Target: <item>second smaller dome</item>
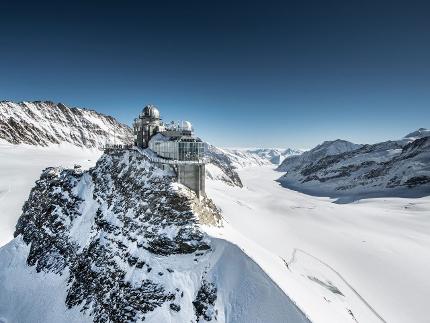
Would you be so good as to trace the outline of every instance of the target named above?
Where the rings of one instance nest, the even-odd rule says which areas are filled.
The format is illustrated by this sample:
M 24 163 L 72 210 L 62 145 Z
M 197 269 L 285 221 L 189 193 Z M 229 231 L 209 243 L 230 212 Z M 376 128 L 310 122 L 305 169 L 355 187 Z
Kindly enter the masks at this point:
M 192 126 L 191 122 L 187 121 L 183 121 L 183 125 L 182 126 L 184 130 L 192 131 Z

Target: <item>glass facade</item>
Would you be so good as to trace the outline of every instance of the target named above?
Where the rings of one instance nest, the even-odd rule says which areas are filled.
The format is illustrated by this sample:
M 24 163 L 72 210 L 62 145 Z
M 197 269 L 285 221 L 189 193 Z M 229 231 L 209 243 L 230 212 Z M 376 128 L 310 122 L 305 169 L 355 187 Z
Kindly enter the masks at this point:
M 203 158 L 206 148 L 206 144 L 203 142 L 198 142 L 191 139 L 182 139 L 178 141 L 150 141 L 150 149 L 154 151 L 158 155 L 167 159 L 177 160 L 184 161 L 195 161 Z

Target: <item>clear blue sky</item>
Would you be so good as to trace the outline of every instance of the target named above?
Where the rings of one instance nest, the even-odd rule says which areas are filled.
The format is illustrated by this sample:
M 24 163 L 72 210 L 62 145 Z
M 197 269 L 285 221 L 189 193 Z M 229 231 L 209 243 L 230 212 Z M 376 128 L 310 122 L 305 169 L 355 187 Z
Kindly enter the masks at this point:
M 111 115 L 128 124 L 146 103 L 158 105 L 164 118 L 168 120 L 186 119 L 192 121 L 199 135 L 210 142 L 222 146 L 262 146 L 310 148 L 324 140 L 340 138 L 363 143 L 397 138 L 420 127 L 430 127 L 430 3 L 423 1 L 259 1 L 210 1 L 91 1 L 91 5 L 75 0 L 62 3 L 2 1 L 0 7 L 2 14 L 0 21 L 0 99 L 17 101 L 43 99 L 62 102 L 68 105 L 86 107 Z

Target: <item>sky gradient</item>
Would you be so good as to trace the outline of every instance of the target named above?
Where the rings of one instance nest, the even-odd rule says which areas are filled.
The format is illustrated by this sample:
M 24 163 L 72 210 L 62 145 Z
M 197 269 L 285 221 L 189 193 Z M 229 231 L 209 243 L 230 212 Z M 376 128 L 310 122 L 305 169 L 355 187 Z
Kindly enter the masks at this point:
M 339 138 L 359 143 L 369 143 L 398 138 L 420 127 L 430 127 L 430 3 L 407 1 L 283 1 L 276 2 L 170 1 L 133 2 L 129 1 L 94 1 L 90 3 L 71 1 L 62 3 L 5 1 L 0 3 L 1 18 L 0 23 L 0 100 L 51 100 L 72 106 L 87 107 L 118 118 L 129 125 L 146 103 L 157 104 L 165 120 L 190 120 L 201 137 L 216 145 L 234 147 L 282 147 L 311 148 L 323 141 Z

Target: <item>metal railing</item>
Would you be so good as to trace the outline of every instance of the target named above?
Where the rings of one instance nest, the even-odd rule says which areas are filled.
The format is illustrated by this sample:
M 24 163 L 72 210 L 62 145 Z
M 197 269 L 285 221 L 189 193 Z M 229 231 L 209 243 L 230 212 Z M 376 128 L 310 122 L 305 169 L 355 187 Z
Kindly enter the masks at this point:
M 107 144 L 102 147 L 103 150 L 116 150 L 129 149 L 133 148 L 133 145 L 131 144 L 126 145 L 122 144 Z
M 209 163 L 209 159 L 205 157 L 197 160 L 190 160 L 186 161 L 180 160 L 173 160 L 167 159 L 157 156 L 155 156 L 150 153 L 144 149 L 136 147 L 134 147 L 134 148 L 151 161 L 157 163 L 167 164 L 174 165 L 203 165 Z
M 107 144 L 101 148 L 104 150 L 114 150 L 133 149 L 137 151 L 146 157 L 152 162 L 165 164 L 176 165 L 202 165 L 206 164 L 210 162 L 209 158 L 205 157 L 197 160 L 176 160 L 166 159 L 155 155 L 155 153 L 152 154 L 145 149 L 140 148 L 133 145 Z

